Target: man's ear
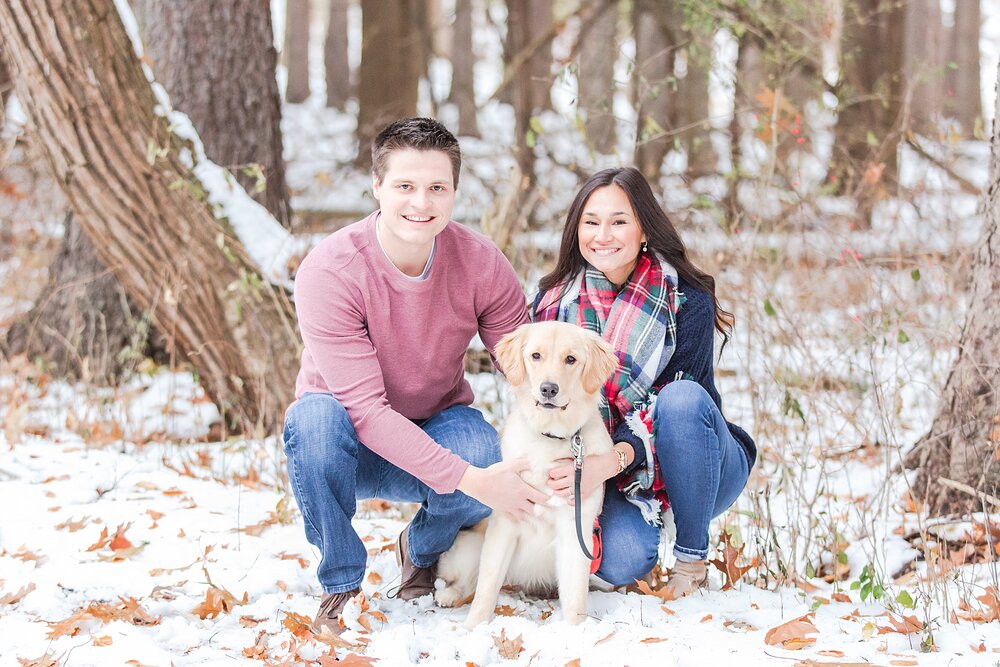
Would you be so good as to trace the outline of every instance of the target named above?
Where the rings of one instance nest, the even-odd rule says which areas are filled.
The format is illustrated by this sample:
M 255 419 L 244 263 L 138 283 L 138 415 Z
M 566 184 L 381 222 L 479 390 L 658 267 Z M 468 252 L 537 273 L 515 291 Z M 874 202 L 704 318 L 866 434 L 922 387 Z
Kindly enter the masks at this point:
M 588 354 L 583 376 L 583 383 L 586 393 L 594 393 L 600 389 L 615 370 L 619 369 L 619 361 L 612 346 L 597 334 L 590 331 L 588 338 Z
M 526 370 L 523 359 L 527 332 L 525 324 L 512 332 L 506 335 L 497 343 L 494 352 L 501 370 L 511 385 L 518 386 L 526 380 Z
M 373 171 L 372 178 L 372 190 L 373 196 L 375 200 L 379 200 L 380 196 L 381 183 L 377 175 Z

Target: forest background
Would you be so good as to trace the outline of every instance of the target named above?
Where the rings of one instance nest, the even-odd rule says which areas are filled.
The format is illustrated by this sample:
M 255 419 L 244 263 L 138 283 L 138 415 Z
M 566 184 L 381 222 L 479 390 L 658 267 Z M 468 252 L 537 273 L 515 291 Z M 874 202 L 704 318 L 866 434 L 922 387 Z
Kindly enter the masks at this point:
M 943 660 L 940 649 L 986 661 L 1000 643 L 997 579 L 1000 434 L 997 309 L 1000 298 L 1000 141 L 996 124 L 1000 6 L 976 0 L 275 0 L 65 0 L 12 0 L 0 8 L 0 271 L 4 498 L 27 509 L 0 526 L 0 630 L 0 653 L 33 664 L 84 664 L 104 631 L 191 657 L 162 638 L 163 618 L 190 619 L 204 639 L 242 601 L 208 574 L 243 582 L 251 562 L 300 561 L 303 572 L 260 585 L 243 603 L 265 607 L 256 624 L 231 622 L 237 658 L 315 662 L 324 657 L 290 610 L 316 590 L 307 558 L 273 548 L 277 534 L 306 552 L 276 436 L 292 394 L 300 347 L 289 290 L 298 262 L 321 237 L 373 209 L 368 148 L 374 132 L 393 118 L 417 114 L 437 116 L 459 135 L 465 157 L 456 218 L 490 235 L 513 262 L 529 294 L 552 261 L 567 204 L 585 175 L 609 165 L 634 164 L 647 175 L 701 267 L 717 278 L 720 301 L 737 316 L 736 333 L 716 366 L 728 418 L 753 432 L 762 453 L 746 494 L 715 529 L 717 588 L 747 608 L 765 591 L 782 609 L 773 618 L 735 621 L 755 656 L 766 650 L 854 651 L 866 661 L 898 648 L 902 660 Z M 228 527 L 247 539 L 224 566 L 201 539 L 155 537 L 159 511 L 118 493 L 119 475 L 95 490 L 84 475 L 65 476 L 64 467 L 122 466 L 167 479 L 136 493 L 163 493 L 197 481 L 224 489 L 214 512 L 228 514 L 253 494 L 260 516 Z M 377 546 L 354 645 L 328 648 L 382 660 L 401 649 L 414 662 L 447 662 L 461 651 L 450 641 L 417 648 L 371 622 L 404 619 L 433 634 L 433 622 L 382 598 L 395 566 L 381 559 L 411 508 L 372 503 L 360 519 Z M 197 543 L 205 581 L 150 585 L 156 554 Z M 466 361 L 480 407 L 502 425 L 504 389 L 475 340 Z M 528 643 L 546 619 L 544 603 L 513 597 Z M 645 641 L 624 636 L 584 653 L 558 652 L 538 659 L 558 664 Z M 145 572 L 95 588 L 82 582 L 125 561 Z M 498 639 L 474 661 L 535 659 Z M 610 616 L 633 613 L 647 592 L 605 600 Z M 186 490 L 188 527 L 212 492 Z M 682 607 L 682 625 L 714 608 L 711 598 Z M 105 524 L 101 539 L 76 535 L 90 524 Z M 81 543 L 56 559 L 68 532 Z M 854 604 L 853 622 L 830 609 Z

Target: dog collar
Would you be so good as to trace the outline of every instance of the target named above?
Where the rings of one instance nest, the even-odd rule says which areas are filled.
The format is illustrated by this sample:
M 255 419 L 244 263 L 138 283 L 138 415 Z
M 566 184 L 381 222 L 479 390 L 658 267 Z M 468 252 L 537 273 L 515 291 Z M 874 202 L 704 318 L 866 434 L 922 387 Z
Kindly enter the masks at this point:
M 558 436 L 550 433 L 544 432 L 540 434 L 542 435 L 549 438 L 559 440 L 566 440 L 567 438 L 562 436 Z

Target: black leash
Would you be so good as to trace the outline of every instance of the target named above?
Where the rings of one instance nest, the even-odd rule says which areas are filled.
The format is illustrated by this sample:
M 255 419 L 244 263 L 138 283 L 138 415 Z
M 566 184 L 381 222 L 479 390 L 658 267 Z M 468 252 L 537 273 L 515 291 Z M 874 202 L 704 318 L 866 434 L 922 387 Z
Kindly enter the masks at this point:
M 588 559 L 593 561 L 597 558 L 591 554 L 585 543 L 582 527 L 581 504 L 582 500 L 581 493 L 581 482 L 583 462 L 583 441 L 579 430 L 572 436 L 571 443 L 571 451 L 574 457 L 574 498 L 575 518 L 578 540 L 584 554 Z
M 590 553 L 583 536 L 581 508 L 581 480 L 584 455 L 581 432 L 579 429 L 571 438 L 571 451 L 574 461 L 574 499 L 575 519 L 578 541 L 585 556 L 592 561 L 597 558 Z M 565 437 L 543 432 L 542 435 L 556 440 L 565 440 Z

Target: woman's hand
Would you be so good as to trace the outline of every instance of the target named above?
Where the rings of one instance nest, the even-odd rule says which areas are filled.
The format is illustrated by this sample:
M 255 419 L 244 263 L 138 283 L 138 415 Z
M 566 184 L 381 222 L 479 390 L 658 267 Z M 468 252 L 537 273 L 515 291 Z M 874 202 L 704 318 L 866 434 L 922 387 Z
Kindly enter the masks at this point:
M 581 493 L 584 498 L 588 497 L 608 479 L 614 476 L 618 469 L 618 459 L 615 451 L 604 454 L 588 455 L 584 457 L 581 479 Z M 574 464 L 571 458 L 557 460 L 558 465 L 550 470 L 547 485 L 559 496 L 565 498 L 569 505 L 574 505 Z

